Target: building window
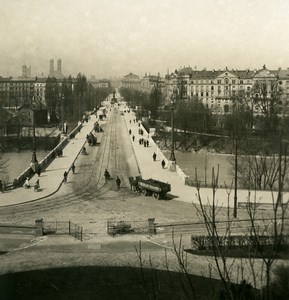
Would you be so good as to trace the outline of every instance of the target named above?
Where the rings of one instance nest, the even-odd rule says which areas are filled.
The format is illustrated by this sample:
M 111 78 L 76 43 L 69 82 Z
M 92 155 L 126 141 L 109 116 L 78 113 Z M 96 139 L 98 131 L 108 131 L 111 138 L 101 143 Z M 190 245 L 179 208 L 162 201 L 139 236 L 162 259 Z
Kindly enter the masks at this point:
M 211 86 L 211 90 L 214 90 L 214 86 Z
M 225 84 L 229 84 L 229 79 L 227 78 L 225 78 Z
M 217 80 L 217 84 L 221 84 L 221 80 Z
M 236 82 L 236 80 L 232 80 L 232 84 L 235 84 Z
M 243 84 L 243 80 L 240 80 L 240 84 Z

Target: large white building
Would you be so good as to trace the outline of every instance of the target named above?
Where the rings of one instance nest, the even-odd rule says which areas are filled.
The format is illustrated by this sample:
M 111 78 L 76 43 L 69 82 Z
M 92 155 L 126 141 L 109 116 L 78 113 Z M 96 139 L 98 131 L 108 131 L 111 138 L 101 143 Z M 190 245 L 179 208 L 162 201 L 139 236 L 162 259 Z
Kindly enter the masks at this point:
M 230 70 L 226 68 L 225 70 L 194 70 L 189 67 L 185 67 L 165 76 L 165 82 L 166 90 L 165 94 L 167 102 L 170 102 L 174 91 L 177 91 L 180 98 L 186 100 L 197 96 L 203 103 L 205 105 L 216 113 L 225 113 L 229 111 L 232 99 L 240 91 L 244 91 L 249 97 L 253 96 L 251 90 L 255 83 L 259 81 L 268 81 L 276 80 L 283 94 L 283 100 L 287 106 L 288 105 L 289 91 L 289 70 L 284 70 L 280 69 L 276 70 L 268 70 L 264 65 L 263 68 L 259 70 Z

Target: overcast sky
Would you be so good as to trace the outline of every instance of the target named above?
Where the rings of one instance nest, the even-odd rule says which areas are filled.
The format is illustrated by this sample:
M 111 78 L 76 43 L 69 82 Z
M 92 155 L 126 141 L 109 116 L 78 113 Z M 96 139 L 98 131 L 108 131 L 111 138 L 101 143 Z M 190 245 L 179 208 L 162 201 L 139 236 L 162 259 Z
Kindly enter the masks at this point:
M 51 58 L 62 59 L 62 70 L 64 75 L 76 75 L 79 71 L 89 77 L 94 74 L 97 78 L 123 76 L 131 72 L 141 76 L 146 73 L 166 75 L 167 70 L 171 71 L 182 66 L 212 69 L 237 68 L 261 68 L 265 63 L 268 69 L 289 68 L 289 0 L 76 0 L 0 0 L 0 30 L 1 34 L 0 67 L 0 75 L 5 76 L 9 75 L 16 76 L 21 75 L 21 66 L 24 64 L 32 66 L 32 76 L 38 75 L 42 72 L 47 75 L 49 71 L 49 62 Z

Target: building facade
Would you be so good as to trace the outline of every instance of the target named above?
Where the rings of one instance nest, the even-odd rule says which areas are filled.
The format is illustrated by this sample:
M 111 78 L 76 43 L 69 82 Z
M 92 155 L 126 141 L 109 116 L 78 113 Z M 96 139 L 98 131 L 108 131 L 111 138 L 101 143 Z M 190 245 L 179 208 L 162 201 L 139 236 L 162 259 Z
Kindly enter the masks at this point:
M 121 80 L 121 87 L 129 88 L 133 89 L 140 90 L 141 85 L 141 81 L 139 76 L 132 73 L 127 74 L 129 75 L 124 76 Z
M 186 100 L 196 97 L 201 100 L 204 105 L 209 108 L 215 113 L 223 114 L 229 112 L 232 105 L 232 99 L 241 91 L 245 93 L 249 98 L 252 97 L 252 88 L 256 82 L 265 82 L 276 81 L 282 91 L 284 104 L 286 105 L 289 97 L 289 70 L 284 70 L 280 69 L 276 70 L 268 70 L 264 65 L 263 68 L 259 70 L 230 70 L 226 68 L 225 70 L 194 70 L 189 67 L 183 68 L 165 76 L 166 98 L 166 102 L 169 103 L 173 95 L 174 91 L 177 91 L 179 98 Z

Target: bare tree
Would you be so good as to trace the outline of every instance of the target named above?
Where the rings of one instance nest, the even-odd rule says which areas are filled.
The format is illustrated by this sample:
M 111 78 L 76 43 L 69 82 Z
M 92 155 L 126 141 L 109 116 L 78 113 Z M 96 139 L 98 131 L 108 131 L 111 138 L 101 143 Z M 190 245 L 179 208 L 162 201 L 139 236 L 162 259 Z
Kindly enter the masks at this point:
M 196 171 L 197 200 L 198 198 L 199 205 L 194 205 L 197 211 L 198 216 L 204 223 L 208 237 L 208 247 L 212 251 L 216 269 L 218 273 L 225 291 L 225 294 L 228 299 L 235 299 L 233 293 L 231 275 L 231 270 L 233 263 L 228 263 L 227 258 L 227 253 L 228 249 L 226 243 L 223 242 L 229 239 L 232 229 L 232 222 L 227 222 L 225 230 L 221 233 L 218 227 L 218 223 L 216 219 L 219 212 L 221 208 L 217 206 L 216 199 L 216 193 L 218 188 L 219 166 L 216 172 L 213 167 L 212 172 L 212 201 L 205 206 L 202 199 L 200 191 L 200 183 L 198 180 L 198 176 Z M 230 193 L 227 189 L 228 197 Z
M 247 209 L 251 224 L 250 231 L 250 240 L 252 244 L 252 247 L 261 258 L 265 266 L 265 299 L 270 300 L 270 283 L 272 270 L 274 263 L 282 251 L 284 251 L 285 243 L 284 235 L 285 231 L 285 218 L 288 206 L 288 200 L 284 204 L 283 199 L 283 192 L 286 170 L 287 172 L 287 147 L 285 147 L 284 155 L 282 155 L 281 146 L 280 144 L 280 150 L 278 160 L 279 160 L 277 169 L 278 177 L 278 193 L 276 198 L 273 192 L 271 193 L 272 197 L 272 214 L 273 212 L 271 223 L 265 221 L 260 224 L 256 217 L 257 209 L 258 206 L 253 202 L 254 205 L 248 205 Z
M 251 90 L 252 100 L 255 106 L 261 115 L 263 123 L 263 128 L 268 132 L 275 130 L 278 123 L 278 116 L 281 112 L 282 105 L 281 104 L 281 99 L 283 92 L 281 87 L 280 87 L 278 78 L 274 79 L 263 79 L 255 82 Z

